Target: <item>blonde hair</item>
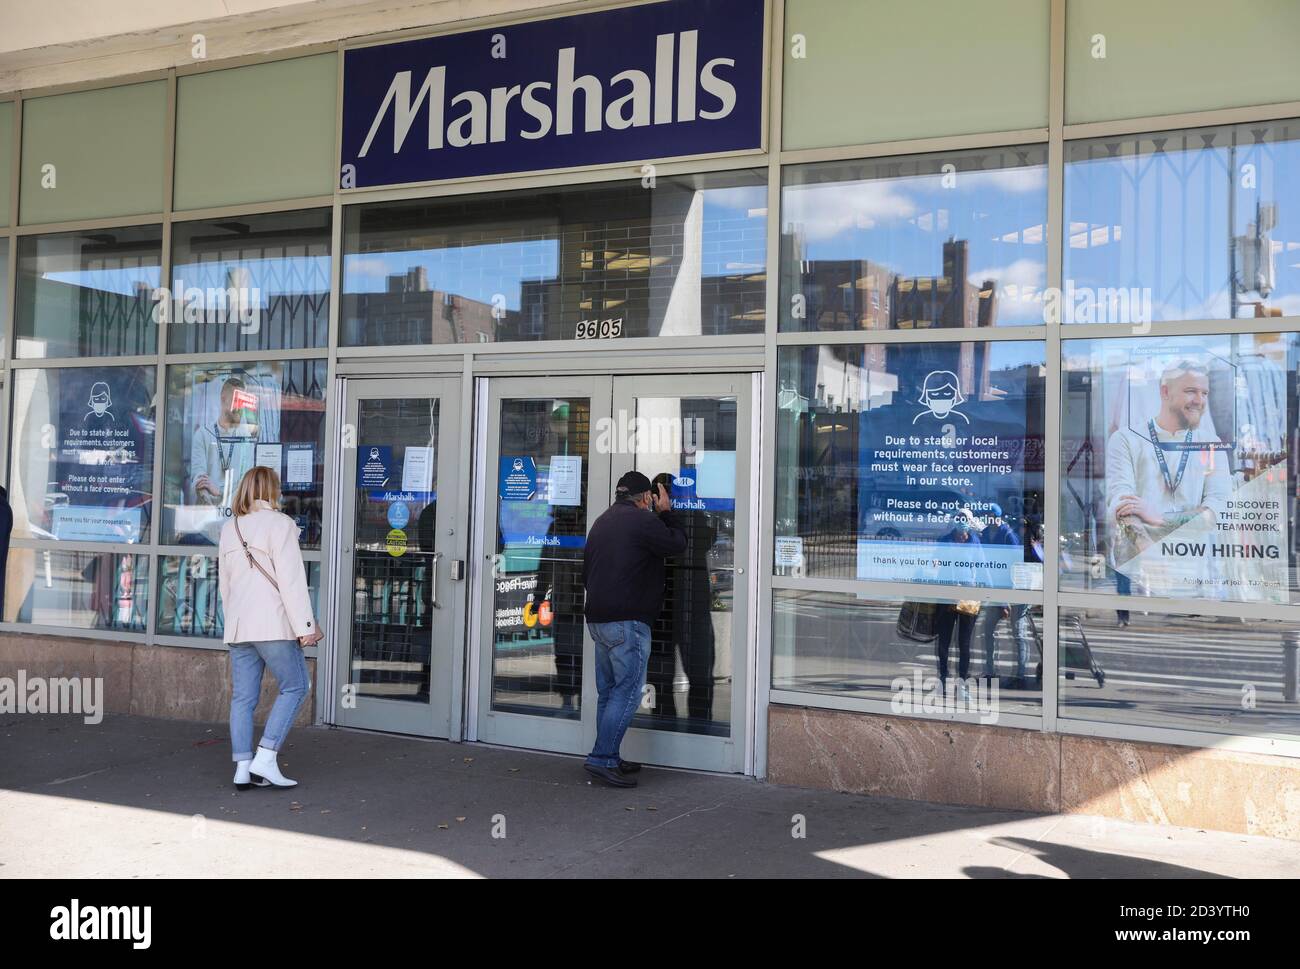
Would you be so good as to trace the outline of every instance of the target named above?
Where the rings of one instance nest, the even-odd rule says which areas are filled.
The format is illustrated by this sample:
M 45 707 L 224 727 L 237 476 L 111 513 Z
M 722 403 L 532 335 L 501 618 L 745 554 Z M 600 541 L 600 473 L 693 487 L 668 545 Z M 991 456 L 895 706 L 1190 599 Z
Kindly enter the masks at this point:
M 232 511 L 235 516 L 243 516 L 253 512 L 255 500 L 264 500 L 277 507 L 281 497 L 281 488 L 279 476 L 273 469 L 259 465 L 253 467 L 246 472 L 237 487 L 232 504 Z

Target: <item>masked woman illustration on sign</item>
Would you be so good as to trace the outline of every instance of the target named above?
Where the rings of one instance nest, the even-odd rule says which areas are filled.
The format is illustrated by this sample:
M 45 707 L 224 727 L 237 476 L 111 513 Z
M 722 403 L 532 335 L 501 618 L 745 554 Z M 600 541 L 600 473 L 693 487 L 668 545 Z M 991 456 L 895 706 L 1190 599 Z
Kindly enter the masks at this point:
M 105 382 L 100 381 L 92 384 L 88 405 L 89 409 L 83 418 L 82 423 L 84 427 L 95 429 L 111 428 L 115 426 L 116 420 L 115 416 L 110 409 L 112 405 L 109 385 Z
M 913 425 L 926 416 L 937 420 L 946 421 L 955 417 L 969 423 L 969 418 L 955 408 L 965 402 L 966 398 L 962 392 L 956 374 L 946 370 L 939 370 L 928 373 L 924 380 L 919 402 L 927 407 L 926 411 L 919 412 L 913 419 Z

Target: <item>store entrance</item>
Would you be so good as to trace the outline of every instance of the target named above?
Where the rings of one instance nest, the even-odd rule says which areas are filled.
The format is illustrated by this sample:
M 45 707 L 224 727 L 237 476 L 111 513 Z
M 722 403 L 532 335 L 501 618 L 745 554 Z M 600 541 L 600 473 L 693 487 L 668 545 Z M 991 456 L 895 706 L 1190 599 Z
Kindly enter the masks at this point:
M 477 670 L 470 734 L 483 741 L 579 754 L 589 751 L 595 740 L 596 693 L 592 643 L 583 623 L 582 557 L 587 530 L 613 500 L 613 482 L 634 468 L 652 479 L 663 474 L 688 536 L 687 552 L 668 561 L 665 607 L 652 630 L 652 656 L 642 704 L 622 749 L 624 757 L 646 763 L 730 772 L 744 772 L 750 688 L 750 530 L 754 490 L 752 414 L 754 378 L 748 374 L 678 376 L 495 378 L 483 387 L 478 529 L 480 575 L 471 610 L 476 619 L 471 645 Z
M 461 382 L 457 377 L 395 380 L 348 379 L 343 430 L 338 580 L 336 672 L 340 690 L 335 703 L 335 721 L 339 725 L 439 737 L 459 737 L 459 719 L 455 717 L 458 661 L 465 641 L 463 563 L 456 561 L 464 495 L 461 451 Z

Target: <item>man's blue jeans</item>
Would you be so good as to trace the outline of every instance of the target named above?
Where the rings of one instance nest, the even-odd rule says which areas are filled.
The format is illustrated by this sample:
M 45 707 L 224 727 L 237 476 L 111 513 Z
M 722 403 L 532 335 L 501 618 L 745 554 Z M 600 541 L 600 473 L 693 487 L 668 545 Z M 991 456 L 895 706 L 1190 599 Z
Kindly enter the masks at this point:
M 267 719 L 259 746 L 278 751 L 284 742 L 298 710 L 306 698 L 310 687 L 310 679 L 302 648 L 295 639 L 230 644 L 230 657 L 232 688 L 230 719 L 232 758 L 235 762 L 253 759 L 254 713 L 258 703 L 264 668 L 270 666 L 280 690 Z
M 605 623 L 589 623 L 588 628 L 595 643 L 595 675 L 598 693 L 596 718 L 597 734 L 595 745 L 586 762 L 591 765 L 617 769 L 621 743 L 641 702 L 651 647 L 650 628 L 646 623 L 630 620 Z

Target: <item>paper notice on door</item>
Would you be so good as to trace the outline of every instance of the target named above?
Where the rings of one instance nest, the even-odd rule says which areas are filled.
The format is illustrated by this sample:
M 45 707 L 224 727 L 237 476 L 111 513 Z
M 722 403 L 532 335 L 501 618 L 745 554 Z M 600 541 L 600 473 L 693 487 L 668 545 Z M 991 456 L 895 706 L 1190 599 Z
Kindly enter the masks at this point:
M 310 444 L 290 444 L 286 456 L 284 472 L 284 484 L 291 487 L 295 486 L 310 485 L 314 479 L 314 447 Z
M 550 457 L 548 503 L 552 505 L 571 506 L 578 506 L 581 501 L 582 460 L 580 455 L 558 455 Z
M 281 472 L 282 450 L 282 445 L 277 443 L 260 443 L 256 445 L 255 458 L 256 465 L 270 468 L 278 474 Z
M 774 542 L 774 557 L 775 565 L 780 568 L 800 568 L 803 564 L 803 538 L 796 536 L 776 536 Z
M 402 491 L 426 492 L 432 489 L 432 447 L 408 447 L 405 452 L 402 481 Z

